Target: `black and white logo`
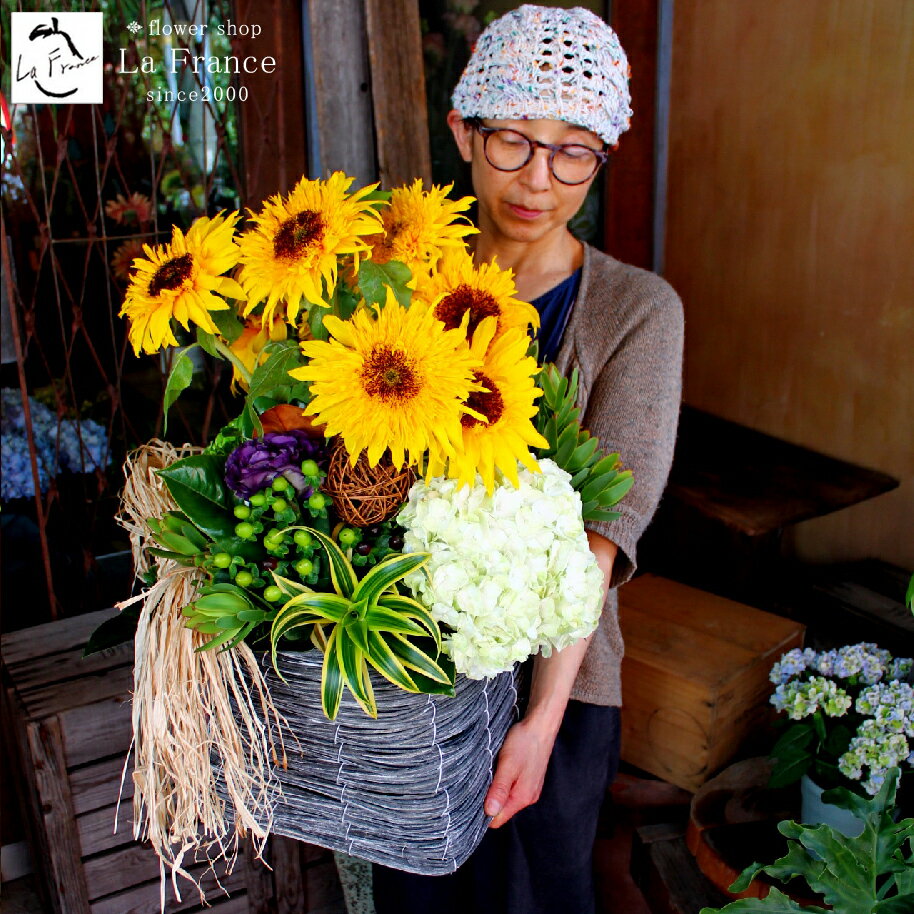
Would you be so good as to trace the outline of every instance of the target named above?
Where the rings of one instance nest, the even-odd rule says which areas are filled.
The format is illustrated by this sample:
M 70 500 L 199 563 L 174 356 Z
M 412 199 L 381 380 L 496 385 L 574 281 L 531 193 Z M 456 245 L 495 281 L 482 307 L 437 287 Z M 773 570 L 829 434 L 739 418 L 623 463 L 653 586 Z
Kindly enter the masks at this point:
M 12 82 L 11 101 L 17 104 L 74 104 L 101 104 L 103 99 L 103 12 L 58 12 L 52 13 L 12 12 L 11 17 Z

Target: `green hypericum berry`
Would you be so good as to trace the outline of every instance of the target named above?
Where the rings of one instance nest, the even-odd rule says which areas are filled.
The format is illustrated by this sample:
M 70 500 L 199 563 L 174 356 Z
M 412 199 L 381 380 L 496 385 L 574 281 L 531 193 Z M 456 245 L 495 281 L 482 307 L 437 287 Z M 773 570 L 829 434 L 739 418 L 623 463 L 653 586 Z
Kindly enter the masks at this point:
M 249 571 L 242 570 L 237 573 L 235 577 L 235 583 L 241 587 L 247 587 L 251 585 L 253 581 L 253 576 Z
M 350 546 L 356 543 L 359 539 L 359 535 L 357 531 L 348 527 L 344 527 L 339 531 L 338 538 L 339 543 L 343 546 Z
M 304 578 L 311 574 L 313 570 L 313 562 L 308 559 L 302 559 L 294 564 L 295 570 L 300 577 Z
M 301 467 L 302 473 L 306 476 L 311 477 L 315 477 L 319 475 L 319 468 L 317 464 L 314 460 L 308 459 L 302 462 Z
M 303 549 L 310 547 L 313 541 L 311 534 L 304 530 L 296 530 L 293 536 L 293 540 L 296 545 Z
M 280 513 L 288 509 L 289 505 L 285 499 L 281 498 L 276 498 L 272 504 L 272 508 L 275 513 Z
M 283 532 L 275 527 L 267 532 L 264 538 L 265 545 L 274 546 L 280 544 L 283 540 L 284 536 Z
M 254 535 L 254 528 L 252 524 L 246 521 L 244 521 L 235 526 L 234 531 L 237 536 L 242 539 L 251 539 Z
M 229 553 L 223 552 L 219 552 L 213 558 L 213 562 L 216 567 L 223 569 L 228 568 L 231 563 L 232 557 Z
M 233 512 L 235 517 L 241 520 L 247 519 L 251 513 L 250 507 L 243 504 L 234 506 Z
M 326 498 L 321 492 L 316 492 L 309 497 L 308 502 L 309 507 L 315 510 L 319 510 L 323 509 L 326 503 Z
M 266 496 L 262 493 L 257 493 L 250 497 L 250 504 L 256 507 L 261 507 L 266 504 Z
M 263 592 L 264 599 L 270 602 L 276 602 L 282 599 L 283 595 L 281 588 L 275 585 L 269 585 Z
M 286 478 L 280 475 L 278 476 L 272 481 L 271 486 L 273 490 L 278 492 L 288 489 L 290 484 Z

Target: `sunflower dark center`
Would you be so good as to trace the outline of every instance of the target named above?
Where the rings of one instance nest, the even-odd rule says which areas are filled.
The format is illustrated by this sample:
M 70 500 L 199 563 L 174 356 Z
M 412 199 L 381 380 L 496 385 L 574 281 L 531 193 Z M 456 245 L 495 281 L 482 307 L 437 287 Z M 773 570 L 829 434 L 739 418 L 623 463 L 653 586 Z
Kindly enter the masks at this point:
M 405 401 L 413 398 L 420 391 L 420 380 L 411 362 L 405 354 L 388 346 L 378 345 L 371 351 L 362 368 L 360 375 L 363 387 L 367 394 L 386 403 L 390 401 Z
M 309 210 L 303 210 L 283 222 L 275 234 L 273 241 L 274 255 L 280 259 L 293 259 L 298 257 L 306 250 L 308 246 L 322 238 L 325 228 L 325 224 L 319 213 Z
M 462 284 L 447 295 L 436 305 L 435 316 L 445 324 L 446 329 L 452 329 L 459 326 L 464 314 L 469 311 L 468 333 L 472 333 L 483 319 L 490 316 L 499 317 L 501 310 L 495 298 L 487 292 Z
M 489 426 L 494 425 L 504 412 L 504 402 L 501 394 L 492 380 L 477 371 L 474 375 L 474 382 L 482 385 L 489 389 L 484 392 L 478 391 L 472 392 L 466 401 L 467 406 L 486 417 Z M 472 428 L 483 424 L 481 421 L 465 413 L 461 417 L 461 422 L 464 428 Z
M 180 287 L 183 282 L 190 276 L 193 266 L 193 258 L 191 254 L 187 253 L 168 261 L 160 266 L 154 274 L 148 288 L 148 294 L 153 297 L 165 290 L 173 290 Z

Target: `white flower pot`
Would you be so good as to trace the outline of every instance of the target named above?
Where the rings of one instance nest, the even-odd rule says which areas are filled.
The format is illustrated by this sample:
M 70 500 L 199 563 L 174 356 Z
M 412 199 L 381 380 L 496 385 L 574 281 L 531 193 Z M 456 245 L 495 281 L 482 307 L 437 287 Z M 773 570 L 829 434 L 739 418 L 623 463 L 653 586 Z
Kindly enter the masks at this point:
M 851 838 L 857 837 L 863 832 L 864 822 L 851 812 L 835 805 L 823 802 L 822 797 L 824 790 L 805 774 L 801 780 L 801 818 L 802 824 L 813 826 L 823 824 L 828 824 L 844 835 Z

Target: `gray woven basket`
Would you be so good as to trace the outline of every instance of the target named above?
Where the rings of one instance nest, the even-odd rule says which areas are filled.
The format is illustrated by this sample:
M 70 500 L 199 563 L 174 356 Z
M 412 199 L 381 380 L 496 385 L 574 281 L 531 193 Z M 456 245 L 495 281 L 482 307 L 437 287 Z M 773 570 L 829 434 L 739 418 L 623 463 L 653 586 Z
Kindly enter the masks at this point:
M 495 757 L 516 714 L 519 666 L 492 679 L 479 681 L 457 676 L 455 697 L 421 695 L 405 692 L 372 672 L 372 682 L 378 709 L 378 719 L 369 718 L 346 690 L 335 722 L 328 721 L 320 708 L 321 652 L 280 652 L 277 662 L 287 682 L 283 682 L 265 659 L 265 677 L 276 707 L 294 736 L 284 733 L 289 769 L 275 769 L 283 792 L 274 812 L 273 832 L 424 876 L 454 872 L 478 846 L 489 823 L 482 805 L 492 777 Z

